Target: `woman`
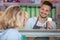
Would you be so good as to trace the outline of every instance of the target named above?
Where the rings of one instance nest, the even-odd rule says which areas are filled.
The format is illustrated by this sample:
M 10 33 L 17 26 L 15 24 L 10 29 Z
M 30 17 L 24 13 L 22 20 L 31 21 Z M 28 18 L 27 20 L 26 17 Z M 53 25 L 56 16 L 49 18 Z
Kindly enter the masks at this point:
M 22 28 L 21 26 L 21 24 L 24 25 L 22 23 L 26 21 L 24 17 L 23 19 L 24 14 L 23 16 L 22 13 L 26 14 L 22 11 L 21 12 L 21 8 L 17 6 L 9 6 L 5 11 L 5 15 L 3 20 L 5 21 L 2 21 L 2 27 L 6 30 L 4 31 L 3 31 L 1 36 L 0 39 L 1 40 L 22 40 L 21 36 L 22 38 L 22 35 L 15 29 L 19 29 L 18 30 Z M 21 28 L 19 28 L 20 26 Z M 26 17 L 26 16 L 25 15 L 25 17 Z M 24 24 L 25 26 L 25 23 Z

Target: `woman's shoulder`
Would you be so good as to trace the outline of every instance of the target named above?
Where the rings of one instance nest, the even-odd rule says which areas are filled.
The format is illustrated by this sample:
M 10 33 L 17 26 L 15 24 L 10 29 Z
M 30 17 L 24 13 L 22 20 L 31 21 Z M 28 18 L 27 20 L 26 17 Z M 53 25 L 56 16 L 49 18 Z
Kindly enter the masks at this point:
M 4 31 L 1 37 L 2 40 L 2 38 L 7 39 L 7 38 L 10 39 L 10 38 L 13 39 L 15 38 L 16 39 L 20 37 L 21 39 L 22 36 L 21 35 L 17 30 L 13 29 L 8 29 Z
M 4 31 L 3 32 L 2 36 L 3 34 L 6 35 L 18 35 L 16 34 L 21 35 L 16 29 L 8 29 Z
M 12 29 L 7 29 L 8 34 L 9 33 L 13 33 L 15 34 L 19 33 L 18 30 L 11 28 Z

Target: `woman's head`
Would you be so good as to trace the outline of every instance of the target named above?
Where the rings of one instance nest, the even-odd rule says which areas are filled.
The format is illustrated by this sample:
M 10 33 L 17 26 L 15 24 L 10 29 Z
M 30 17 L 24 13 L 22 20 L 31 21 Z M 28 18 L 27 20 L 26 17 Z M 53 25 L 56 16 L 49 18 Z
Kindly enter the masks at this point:
M 3 26 L 5 29 L 10 28 L 15 28 L 19 27 L 24 24 L 24 23 L 28 17 L 27 16 L 29 15 L 25 15 L 28 13 L 23 11 L 22 11 L 20 7 L 18 6 L 9 6 L 5 11 L 4 24 L 4 26 Z
M 3 24 L 5 24 L 5 28 L 8 28 L 13 27 L 14 29 L 15 25 L 14 27 L 15 23 L 14 25 L 15 22 L 17 13 L 20 11 L 20 7 L 18 6 L 10 6 L 5 10 L 5 14 L 4 19 L 5 23 Z

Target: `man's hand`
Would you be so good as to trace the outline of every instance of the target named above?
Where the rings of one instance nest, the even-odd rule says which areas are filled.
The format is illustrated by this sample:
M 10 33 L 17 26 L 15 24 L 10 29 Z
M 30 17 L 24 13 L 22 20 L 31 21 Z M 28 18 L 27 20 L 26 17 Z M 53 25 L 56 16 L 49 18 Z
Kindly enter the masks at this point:
M 47 22 L 48 20 L 47 25 L 47 29 L 49 30 L 53 29 L 51 25 L 52 19 L 53 18 L 48 18 Z
M 47 30 L 52 30 L 53 29 L 51 25 L 51 21 L 48 21 L 47 26 Z
M 42 27 L 42 28 L 39 29 L 41 30 L 46 30 L 46 29 Z

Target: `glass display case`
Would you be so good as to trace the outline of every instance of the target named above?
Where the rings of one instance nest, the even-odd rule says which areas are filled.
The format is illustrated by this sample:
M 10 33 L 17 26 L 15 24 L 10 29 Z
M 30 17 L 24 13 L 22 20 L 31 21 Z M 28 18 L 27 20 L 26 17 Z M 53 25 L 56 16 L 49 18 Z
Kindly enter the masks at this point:
M 60 40 L 60 30 L 19 30 L 20 33 L 24 36 L 25 34 L 25 37 L 29 38 L 29 37 L 31 38 L 27 40 L 33 40 L 35 36 L 36 37 L 50 37 L 50 40 L 53 40 L 52 36 L 53 37 L 57 38 L 56 39 L 56 40 Z

